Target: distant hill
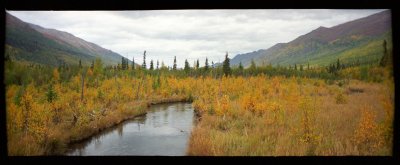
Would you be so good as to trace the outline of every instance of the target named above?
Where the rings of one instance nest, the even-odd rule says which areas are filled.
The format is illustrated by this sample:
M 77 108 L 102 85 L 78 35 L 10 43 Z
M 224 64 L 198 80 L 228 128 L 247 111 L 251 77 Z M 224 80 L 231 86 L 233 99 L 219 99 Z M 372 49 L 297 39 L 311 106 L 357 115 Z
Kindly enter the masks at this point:
M 24 22 L 17 18 L 7 13 L 6 14 L 6 35 L 5 50 L 11 59 L 42 64 L 57 66 L 63 63 L 71 65 L 77 65 L 81 59 L 83 65 L 90 65 L 91 61 L 98 57 L 102 58 L 105 65 L 116 65 L 117 63 L 121 63 L 122 56 L 119 54 L 107 49 L 101 47 L 93 43 L 88 42 L 69 33 L 53 29 L 49 29 L 36 25 Z
M 248 67 L 253 59 L 257 65 L 266 64 L 279 65 L 284 66 L 298 64 L 305 64 L 310 63 L 310 65 L 326 66 L 337 59 L 347 62 L 352 62 L 356 60 L 378 60 L 382 55 L 383 49 L 382 44 L 384 39 L 389 40 L 388 45 L 391 50 L 391 16 L 390 9 L 382 12 L 335 26 L 330 28 L 320 27 L 287 43 L 279 43 L 268 49 L 263 49 L 254 52 L 236 55 L 229 63 L 233 66 L 238 65 L 241 61 L 244 67 Z

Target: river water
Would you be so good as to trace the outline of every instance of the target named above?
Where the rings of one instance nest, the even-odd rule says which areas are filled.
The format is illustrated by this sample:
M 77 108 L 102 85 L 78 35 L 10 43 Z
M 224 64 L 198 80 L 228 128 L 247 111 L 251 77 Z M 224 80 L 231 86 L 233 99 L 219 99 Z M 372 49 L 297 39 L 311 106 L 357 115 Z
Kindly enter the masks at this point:
M 118 155 L 145 155 L 152 156 L 156 155 L 165 156 L 185 156 L 191 131 L 194 124 L 194 113 L 192 105 L 189 103 L 170 103 L 168 104 L 164 104 L 152 105 L 147 112 L 147 114 L 124 122 L 114 127 L 107 129 L 87 140 L 73 145 L 69 150 L 68 155 L 76 155 L 87 156 L 91 155 L 95 156 Z

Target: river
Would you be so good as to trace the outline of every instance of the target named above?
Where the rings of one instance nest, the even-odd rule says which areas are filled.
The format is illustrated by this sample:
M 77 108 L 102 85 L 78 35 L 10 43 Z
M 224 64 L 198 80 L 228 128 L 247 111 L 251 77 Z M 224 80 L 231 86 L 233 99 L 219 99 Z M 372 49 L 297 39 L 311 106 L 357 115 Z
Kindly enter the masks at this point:
M 190 103 L 170 103 L 165 104 L 152 105 L 147 112 L 147 114 L 121 123 L 111 128 L 105 130 L 85 141 L 72 145 L 69 149 L 67 155 L 74 156 L 86 156 L 127 155 L 145 155 L 152 156 L 156 155 L 165 156 L 185 156 L 192 127 L 195 123 L 194 109 Z

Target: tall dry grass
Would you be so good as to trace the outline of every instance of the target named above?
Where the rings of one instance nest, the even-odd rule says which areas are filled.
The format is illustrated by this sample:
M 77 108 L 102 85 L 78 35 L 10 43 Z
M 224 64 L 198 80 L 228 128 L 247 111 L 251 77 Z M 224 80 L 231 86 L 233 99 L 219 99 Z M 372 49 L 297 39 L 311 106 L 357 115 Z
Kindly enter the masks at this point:
M 209 77 L 189 78 L 164 77 L 156 89 L 153 84 L 156 79 L 150 76 L 143 79 L 124 77 L 100 80 L 94 84 L 85 86 L 84 100 L 80 102 L 79 83 L 79 76 L 67 83 L 55 83 L 54 90 L 59 97 L 51 104 L 46 101 L 46 87 L 36 87 L 29 85 L 19 97 L 21 86 L 7 86 L 6 95 L 8 147 L 10 155 L 28 155 L 61 154 L 65 151 L 68 143 L 81 140 L 112 125 L 131 117 L 145 113 L 146 107 L 153 103 L 183 100 L 192 100 L 196 111 L 200 116 L 200 120 L 193 130 L 189 142 L 188 155 L 195 155 L 347 155 L 391 155 L 392 126 L 394 110 L 394 85 L 392 80 L 386 80 L 381 83 L 369 83 L 358 81 L 351 81 L 347 84 L 338 85 L 334 84 L 330 85 L 319 79 L 272 77 L 261 75 L 249 77 L 224 77 L 217 79 Z M 362 115 L 366 108 L 374 115 Z M 375 136 L 363 139 L 365 132 Z M 59 122 L 54 122 L 54 116 L 60 116 Z M 22 99 L 22 104 L 18 104 L 18 99 Z M 373 125 L 370 127 L 363 127 L 363 125 Z M 369 143 L 371 139 L 378 142 Z
M 393 84 L 390 80 L 385 83 L 368 83 L 357 81 L 351 81 L 346 85 L 329 85 L 320 80 L 315 79 L 273 78 L 259 76 L 251 78 L 247 81 L 243 81 L 239 78 L 227 80 L 222 79 L 222 97 L 215 95 L 215 101 L 207 100 L 209 96 L 201 95 L 193 103 L 195 107 L 201 114 L 201 122 L 194 128 L 187 153 L 191 155 L 208 155 L 221 156 L 241 155 L 250 156 L 254 155 L 277 156 L 336 155 L 391 155 L 391 147 L 393 112 Z M 221 107 L 220 100 L 225 100 L 229 97 L 229 109 L 221 113 L 209 113 Z M 362 92 L 349 92 L 350 88 L 362 89 Z M 230 86 L 239 85 L 240 90 L 236 90 Z

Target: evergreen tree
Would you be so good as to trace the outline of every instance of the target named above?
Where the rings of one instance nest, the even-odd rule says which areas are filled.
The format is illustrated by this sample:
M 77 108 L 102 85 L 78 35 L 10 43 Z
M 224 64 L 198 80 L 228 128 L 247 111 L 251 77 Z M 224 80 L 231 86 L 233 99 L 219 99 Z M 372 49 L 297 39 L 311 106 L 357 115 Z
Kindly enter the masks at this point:
M 153 60 L 151 60 L 150 63 L 150 70 L 153 70 L 154 68 L 153 64 Z
M 146 69 L 147 65 L 146 67 L 146 51 L 144 51 L 143 57 L 143 61 L 142 68 L 145 69 Z
M 199 59 L 197 59 L 196 68 L 197 70 L 199 67 Z
M 124 56 L 124 69 L 125 71 L 128 67 L 127 66 L 128 63 L 126 58 Z
M 337 66 L 333 63 L 334 64 L 330 64 L 329 68 L 329 72 L 332 73 L 336 73 L 337 69 Z
M 177 68 L 176 60 L 176 56 L 174 56 L 173 70 L 176 70 Z
M 121 64 L 121 69 L 124 70 L 125 70 L 125 59 L 126 58 L 122 57 Z
M 79 68 L 82 68 L 81 59 L 79 61 Z
M 57 98 L 57 94 L 56 93 L 53 89 L 53 85 L 51 83 L 50 86 L 46 94 L 47 98 L 47 101 L 50 103 L 56 99 Z
M 339 59 L 337 59 L 336 70 L 340 70 L 340 65 L 341 67 Z
M 212 68 L 214 68 L 214 62 L 212 60 Z
M 239 64 L 239 70 L 243 70 L 244 69 L 241 61 Z
M 157 67 L 156 65 L 157 69 L 156 67 L 157 71 L 159 68 L 159 61 L 157 59 L 157 65 L 156 63 Z
M 187 58 L 185 61 L 184 70 L 187 74 L 190 70 L 190 66 L 188 60 L 187 62 Z
M 206 71 L 209 69 L 208 62 L 208 58 L 206 58 L 205 63 L 205 67 L 204 67 Z
M 253 73 L 255 71 L 256 67 L 256 65 L 253 59 L 251 61 L 250 69 Z
M 331 73 L 332 73 L 332 64 L 330 64 L 327 68 L 328 72 Z
M 241 75 L 244 69 L 241 61 L 239 64 L 239 68 L 238 66 L 240 73 Z
M 297 65 L 295 63 L 294 68 L 296 71 L 297 69 Z
M 383 42 L 383 48 L 384 50 L 383 55 L 380 61 L 380 66 L 382 67 L 386 66 L 389 60 L 388 54 L 387 51 L 387 44 L 385 39 Z
M 230 59 L 228 57 L 228 53 L 226 53 L 224 62 L 223 63 L 223 71 L 226 77 L 227 76 L 231 74 L 230 62 Z

